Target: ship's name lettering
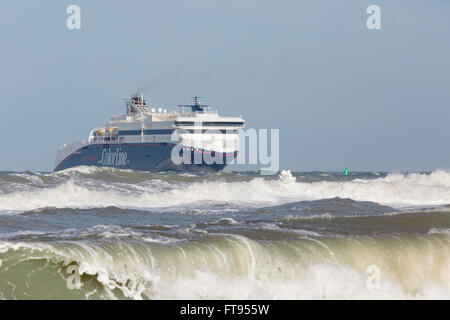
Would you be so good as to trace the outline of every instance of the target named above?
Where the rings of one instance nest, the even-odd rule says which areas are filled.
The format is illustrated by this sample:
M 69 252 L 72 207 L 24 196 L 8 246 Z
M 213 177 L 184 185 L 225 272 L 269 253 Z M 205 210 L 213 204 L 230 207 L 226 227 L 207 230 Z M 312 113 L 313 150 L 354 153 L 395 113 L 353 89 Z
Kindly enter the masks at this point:
M 121 152 L 121 148 L 118 148 L 114 150 L 106 149 L 103 150 L 102 155 L 101 162 L 103 166 L 122 166 L 126 164 L 127 158 L 127 152 Z

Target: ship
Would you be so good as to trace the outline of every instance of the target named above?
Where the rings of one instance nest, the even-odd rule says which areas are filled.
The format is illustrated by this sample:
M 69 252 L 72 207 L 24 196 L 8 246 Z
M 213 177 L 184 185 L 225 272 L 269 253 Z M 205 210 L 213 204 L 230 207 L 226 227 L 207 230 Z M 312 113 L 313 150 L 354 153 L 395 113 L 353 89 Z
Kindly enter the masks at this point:
M 219 171 L 223 169 L 235 159 L 239 152 L 239 129 L 244 128 L 245 122 L 241 117 L 222 117 L 208 105 L 201 103 L 198 96 L 193 97 L 193 104 L 185 105 L 178 105 L 175 111 L 152 107 L 144 98 L 144 94 L 137 94 L 125 100 L 126 108 L 126 114 L 111 117 L 106 125 L 91 130 L 87 139 L 67 145 L 65 144 L 58 150 L 53 171 L 59 171 L 78 166 L 112 167 L 122 169 L 156 172 L 161 171 L 187 171 L 208 170 Z

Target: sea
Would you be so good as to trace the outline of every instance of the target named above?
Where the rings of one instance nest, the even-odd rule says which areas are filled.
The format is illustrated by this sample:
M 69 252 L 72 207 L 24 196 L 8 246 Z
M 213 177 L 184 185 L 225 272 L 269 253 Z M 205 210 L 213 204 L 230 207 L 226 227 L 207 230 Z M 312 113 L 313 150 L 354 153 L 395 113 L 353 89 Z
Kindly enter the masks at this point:
M 268 177 L 255 172 L 183 173 L 153 173 L 94 167 L 78 167 L 55 173 L 37 172 L 0 172 L 0 299 L 450 299 L 450 172 L 442 170 L 430 172 L 330 172 L 296 172 L 285 170 Z

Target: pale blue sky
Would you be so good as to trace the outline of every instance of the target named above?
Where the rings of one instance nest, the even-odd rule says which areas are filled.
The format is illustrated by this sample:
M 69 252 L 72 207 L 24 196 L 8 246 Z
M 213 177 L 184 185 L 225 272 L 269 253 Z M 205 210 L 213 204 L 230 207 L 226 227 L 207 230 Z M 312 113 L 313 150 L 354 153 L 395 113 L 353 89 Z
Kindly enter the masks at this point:
M 51 170 L 56 152 L 60 145 L 87 138 L 90 128 L 105 124 L 110 116 L 124 112 L 123 99 L 142 87 L 152 105 L 170 107 L 189 102 L 192 95 L 200 95 L 224 115 L 243 115 L 249 128 L 280 128 L 280 164 L 282 168 L 300 171 L 319 170 L 343 170 L 346 166 L 353 170 L 417 170 L 450 169 L 450 1 L 438 0 L 419 1 L 403 0 L 377 1 L 353 0 L 306 1 L 226 0 L 152 1 L 60 0 L 34 1 L 6 0 L 0 2 L 0 104 L 0 170 Z M 382 30 L 370 31 L 366 28 L 366 9 L 371 3 L 381 6 Z M 66 8 L 71 4 L 80 5 L 82 18 L 81 31 L 71 31 L 66 28 Z

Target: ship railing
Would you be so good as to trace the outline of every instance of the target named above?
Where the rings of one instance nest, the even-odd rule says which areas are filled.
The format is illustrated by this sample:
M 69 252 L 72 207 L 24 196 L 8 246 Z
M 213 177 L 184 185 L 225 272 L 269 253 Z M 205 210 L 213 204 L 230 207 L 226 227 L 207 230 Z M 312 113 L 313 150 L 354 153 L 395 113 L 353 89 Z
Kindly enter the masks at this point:
M 123 142 L 125 141 L 125 137 L 116 137 L 111 139 L 110 137 L 98 137 L 90 139 L 89 143 L 112 143 Z M 85 144 L 89 144 L 87 143 L 82 143 Z
M 184 116 L 185 117 L 196 117 L 200 114 L 217 114 L 218 112 L 214 110 L 210 111 L 195 112 L 189 111 L 187 112 L 181 111 L 177 113 L 180 114 Z

